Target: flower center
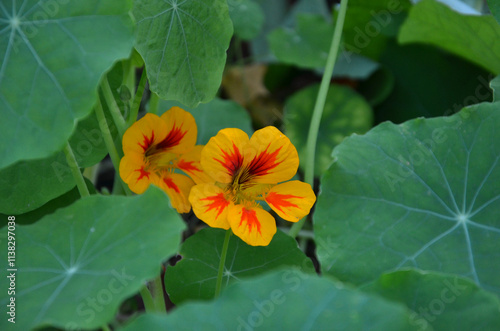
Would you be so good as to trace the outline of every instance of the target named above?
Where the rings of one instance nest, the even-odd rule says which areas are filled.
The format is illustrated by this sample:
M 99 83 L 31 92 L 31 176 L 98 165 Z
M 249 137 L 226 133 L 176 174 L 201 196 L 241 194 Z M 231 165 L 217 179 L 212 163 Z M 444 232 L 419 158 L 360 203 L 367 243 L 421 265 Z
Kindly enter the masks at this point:
M 255 175 L 252 175 L 249 169 L 247 167 L 238 169 L 232 179 L 231 183 L 223 186 L 227 198 L 231 200 L 236 204 L 242 204 L 247 205 L 249 204 L 254 205 L 256 200 L 262 200 L 265 194 L 273 185 L 263 184 L 259 184 L 254 182 Z
M 169 172 L 173 171 L 177 162 L 178 155 L 162 151 L 160 149 L 154 148 L 157 146 L 152 146 L 154 147 L 148 149 L 144 155 L 145 170 L 149 172 L 155 172 L 158 174 L 165 171 L 169 171 Z

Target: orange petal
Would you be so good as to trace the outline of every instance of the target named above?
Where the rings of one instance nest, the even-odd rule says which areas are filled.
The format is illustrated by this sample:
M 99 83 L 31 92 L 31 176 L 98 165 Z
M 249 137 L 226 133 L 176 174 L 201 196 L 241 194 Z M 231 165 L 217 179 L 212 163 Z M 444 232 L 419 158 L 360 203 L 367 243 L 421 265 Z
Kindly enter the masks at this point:
M 212 137 L 203 150 L 201 154 L 201 163 L 204 171 L 212 177 L 216 181 L 223 183 L 230 183 L 234 174 L 243 166 L 244 148 L 247 144 L 249 140 L 248 135 L 242 130 L 233 128 L 229 128 L 218 131 L 220 132 L 214 137 Z
M 160 119 L 157 115 L 148 113 L 142 118 L 133 124 L 124 134 L 122 143 L 123 145 L 123 150 L 125 155 L 133 152 L 145 155 L 146 151 L 156 145 L 163 140 L 164 140 L 167 134 L 167 126 L 165 122 Z
M 197 128 L 194 117 L 188 112 L 178 107 L 172 107 L 161 116 L 161 118 L 166 124 L 166 137 L 158 144 L 157 148 L 161 150 L 165 150 L 171 153 L 178 154 L 187 153 L 195 146 L 197 137 Z
M 267 246 L 271 241 L 277 229 L 274 217 L 272 216 L 266 211 L 259 207 L 252 207 L 249 209 L 242 205 L 233 205 L 229 207 L 228 218 L 232 231 L 246 243 L 253 246 Z
M 163 189 L 167 194 L 173 207 L 180 213 L 186 213 L 190 211 L 191 207 L 188 199 L 189 195 L 191 189 L 195 184 L 190 178 L 184 175 L 175 173 L 168 173 L 161 178 L 159 182 L 159 187 Z
M 274 186 L 268 193 L 265 199 L 268 204 L 281 218 L 291 222 L 296 222 L 308 214 L 316 199 L 315 195 L 309 184 L 299 181 L 291 181 Z
M 211 183 L 197 184 L 192 188 L 189 196 L 189 200 L 193 207 L 193 211 L 197 217 L 212 227 L 218 228 L 229 229 L 229 224 L 227 219 L 228 209 L 232 202 L 226 199 L 223 190 L 219 187 Z
M 120 176 L 123 181 L 128 184 L 129 187 L 134 193 L 141 194 L 148 188 L 150 184 L 156 184 L 160 178 L 154 172 L 150 172 L 145 170 L 145 166 L 142 155 L 137 153 L 129 153 L 122 158 L 120 162 L 119 169 Z
M 202 145 L 197 145 L 188 153 L 182 154 L 176 164 L 176 167 L 180 169 L 187 174 L 193 179 L 196 184 L 204 183 L 213 182 L 210 176 L 204 172 L 201 166 L 200 160 L 201 156 L 201 152 L 204 146 Z
M 287 137 L 276 128 L 269 126 L 255 132 L 251 137 L 248 149 L 251 156 L 248 160 L 247 167 L 250 175 L 256 176 L 251 180 L 258 183 L 264 183 L 273 184 L 291 179 L 296 174 L 299 164 L 299 159 L 296 149 Z

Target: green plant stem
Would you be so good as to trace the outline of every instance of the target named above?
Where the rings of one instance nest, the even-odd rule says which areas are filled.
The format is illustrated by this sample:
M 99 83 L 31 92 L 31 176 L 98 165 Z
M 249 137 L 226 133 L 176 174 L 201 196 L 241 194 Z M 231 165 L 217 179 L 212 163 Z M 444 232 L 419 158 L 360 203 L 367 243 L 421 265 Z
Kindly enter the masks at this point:
M 103 79 L 101 85 L 103 94 L 114 122 L 121 137 L 125 133 L 126 127 L 126 123 L 117 104 L 111 89 L 106 75 Z
M 113 185 L 113 187 L 111 193 L 114 195 L 130 195 L 132 194 L 127 191 L 125 191 L 124 186 L 126 185 Z M 120 176 L 118 172 L 115 172 L 114 179 L 114 183 L 117 183 L 119 180 L 120 182 L 122 181 Z
M 325 68 L 320 87 L 314 108 L 308 134 L 306 149 L 307 155 L 305 162 L 305 182 L 313 186 L 314 184 L 314 173 L 316 146 L 320 124 L 329 87 L 338 53 L 347 7 L 348 0 L 341 0 L 340 7 L 332 40 Z M 306 216 L 292 226 L 288 234 L 294 238 L 295 238 L 303 226 L 308 216 Z
M 156 311 L 154 302 L 151 294 L 147 287 L 148 286 L 143 286 L 140 291 L 140 293 L 141 297 L 142 297 L 146 312 L 150 313 Z
M 110 329 L 107 324 L 105 324 L 102 326 L 102 330 L 105 331 L 110 331 Z
M 230 237 L 232 233 L 231 229 L 228 229 L 225 236 L 219 266 L 216 285 L 215 293 L 214 297 L 216 298 L 219 296 L 222 284 L 222 280 L 224 271 L 225 264 L 227 253 L 229 242 Z
M 111 134 L 109 128 L 107 121 L 105 117 L 101 102 L 99 100 L 95 108 L 95 112 L 98 120 L 99 126 L 103 136 L 104 141 L 111 159 L 116 172 L 119 173 L 120 156 L 119 155 L 115 145 Z M 126 195 L 131 195 L 130 190 L 127 185 L 120 180 L 121 185 L 122 185 Z
M 135 96 L 133 100 L 129 117 L 127 121 L 127 127 L 129 127 L 136 121 L 138 114 L 145 87 L 147 81 L 146 68 L 144 68 L 139 82 Z
M 151 90 L 149 105 L 149 110 L 148 108 L 149 113 L 158 114 L 159 98 L 157 94 L 152 91 Z
M 76 183 L 79 192 L 81 197 L 85 197 L 90 196 L 90 194 L 87 187 L 83 176 L 79 168 L 71 147 L 68 141 L 65 147 L 64 151 L 68 165 L 69 166 Z
M 160 272 L 160 275 L 156 277 L 153 281 L 150 282 L 150 290 L 155 308 L 156 312 L 166 313 L 166 308 L 164 296 L 163 285 L 162 286 L 163 281 Z

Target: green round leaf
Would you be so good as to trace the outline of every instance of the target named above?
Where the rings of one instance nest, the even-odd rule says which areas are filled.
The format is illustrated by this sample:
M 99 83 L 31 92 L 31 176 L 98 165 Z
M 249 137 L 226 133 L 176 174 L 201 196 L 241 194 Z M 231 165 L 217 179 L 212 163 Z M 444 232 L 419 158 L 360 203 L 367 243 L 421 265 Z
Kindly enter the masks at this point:
M 251 330 L 258 328 L 264 330 L 330 330 L 334 328 L 349 330 L 382 330 L 386 331 L 417 330 L 410 323 L 409 312 L 403 305 L 391 302 L 377 296 L 352 289 L 346 288 L 340 283 L 324 278 L 288 269 L 289 270 L 276 271 L 256 278 L 244 280 L 229 287 L 214 302 L 200 303 L 187 303 L 176 308 L 170 315 L 144 315 L 135 320 L 122 330 L 199 330 L 197 329 L 222 331 L 229 330 Z
M 429 43 L 458 55 L 496 74 L 500 74 L 500 24 L 490 15 L 466 15 L 458 13 L 440 2 L 432 0 L 422 0 L 411 9 L 408 18 L 401 28 L 398 38 L 399 43 Z
M 187 300 L 210 299 L 214 297 L 221 252 L 226 230 L 212 228 L 206 228 L 187 239 L 183 244 L 180 251 L 182 260 L 173 267 L 167 268 L 165 276 L 165 286 L 171 300 L 177 304 Z M 305 272 L 314 272 L 312 261 L 299 249 L 295 240 L 281 231 L 277 231 L 270 244 L 264 247 L 256 247 L 248 245 L 234 235 L 231 236 L 224 270 L 223 281 L 224 286 L 247 277 L 255 276 L 285 266 L 293 266 Z
M 262 10 L 258 3 L 253 0 L 228 0 L 229 14 L 233 23 L 234 31 L 235 35 L 244 40 L 249 40 L 255 38 L 261 31 L 264 21 L 264 15 Z
M 160 273 L 160 263 L 177 251 L 184 225 L 177 213 L 169 207 L 166 194 L 156 188 L 150 188 L 145 194 L 133 197 L 93 196 L 79 200 L 70 206 L 45 217 L 33 225 L 19 226 L 15 229 L 16 241 L 16 327 L 22 330 L 29 330 L 38 326 L 51 325 L 66 329 L 93 329 L 102 326 L 113 318 L 121 302 L 126 298 L 138 292 L 146 280 L 152 279 Z M 4 308 L 8 302 L 7 291 L 2 291 L 0 303 Z M 4 290 L 8 288 L 8 278 L 2 277 L 0 284 Z
M 191 107 L 195 107 L 198 103 L 210 101 L 215 95 L 220 85 L 223 71 L 226 60 L 226 53 L 233 31 L 226 0 L 199 1 L 195 0 L 176 1 L 148 0 L 136 0 L 133 12 L 137 20 L 137 36 L 136 49 L 144 59 L 151 90 L 164 99 L 170 99 L 177 100 Z
M 197 125 L 198 133 L 197 144 L 204 144 L 208 143 L 209 139 L 217 134 L 219 130 L 226 128 L 239 128 L 251 136 L 253 132 L 253 130 L 250 116 L 246 110 L 234 101 L 226 100 L 216 98 L 207 103 L 200 104 L 195 108 L 189 108 L 178 102 L 170 101 L 160 100 L 159 105 L 159 115 L 163 113 L 174 106 L 178 106 L 191 113 L 194 117 Z
M 297 15 L 297 29 L 283 28 L 278 28 L 268 35 L 271 50 L 279 60 L 285 63 L 293 64 L 305 68 L 324 68 L 330 47 L 331 37 L 333 34 L 334 28 L 332 24 L 325 21 L 324 17 L 317 15 L 305 14 Z
M 468 279 L 452 275 L 416 270 L 404 270 L 382 275 L 378 280 L 363 287 L 363 290 L 375 293 L 387 299 L 405 304 L 416 313 L 411 316 L 414 325 L 426 328 L 430 325 L 435 330 L 500 330 L 500 302 L 497 296 L 482 289 Z
M 337 85 L 332 85 L 328 92 L 319 130 L 316 148 L 315 173 L 319 176 L 327 169 L 333 159 L 331 155 L 333 148 L 337 145 L 342 142 L 345 137 L 355 133 L 363 133 L 369 130 L 372 125 L 373 117 L 371 109 L 367 102 L 358 94 L 348 87 Z M 306 144 L 310 123 L 315 102 L 319 89 L 319 85 L 314 85 L 298 92 L 288 99 L 285 106 L 285 113 L 284 118 L 286 133 L 296 147 L 299 154 L 301 169 L 305 164 L 307 153 Z
M 0 125 L 0 169 L 22 160 L 29 160 L 47 157 L 61 149 L 74 130 L 76 120 L 88 115 L 96 101 L 96 88 L 103 73 L 118 59 L 128 57 L 133 45 L 133 24 L 129 14 L 131 7 L 131 1 L 108 0 L 104 1 L 97 0 L 81 1 L 70 0 L 60 1 L 13 0 L 0 3 L 0 107 L 2 114 Z
M 500 221 L 498 214 L 500 207 L 500 144 L 500 112 L 497 104 L 484 103 L 464 109 L 459 113 L 450 117 L 412 120 L 400 125 L 385 122 L 363 136 L 353 136 L 347 139 L 334 150 L 335 161 L 321 180 L 321 190 L 314 215 L 315 237 L 323 243 L 318 246 L 317 252 L 323 271 L 334 275 L 340 279 L 356 283 L 372 280 L 386 270 L 413 267 L 456 274 L 471 278 L 486 289 L 500 294 Z

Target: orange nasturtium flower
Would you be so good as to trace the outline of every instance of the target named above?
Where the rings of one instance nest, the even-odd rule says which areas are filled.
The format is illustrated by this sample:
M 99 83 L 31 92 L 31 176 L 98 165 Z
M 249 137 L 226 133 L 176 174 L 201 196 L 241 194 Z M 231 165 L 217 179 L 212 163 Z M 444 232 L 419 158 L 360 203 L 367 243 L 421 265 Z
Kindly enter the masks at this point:
M 255 132 L 250 139 L 242 130 L 231 128 L 221 130 L 216 136 L 212 137 L 201 153 L 201 164 L 205 172 L 213 178 L 212 182 L 198 184 L 192 188 L 189 198 L 196 216 L 212 227 L 227 229 L 231 228 L 234 233 L 249 245 L 256 246 L 267 246 L 277 230 L 274 217 L 260 206 L 257 200 L 264 200 L 282 218 L 288 221 L 295 222 L 308 214 L 316 199 L 315 195 L 309 184 L 297 180 L 279 184 L 292 178 L 296 173 L 299 163 L 297 151 L 289 139 L 274 127 L 267 127 Z
M 190 211 L 191 207 L 188 200 L 190 190 L 196 183 L 206 181 L 199 162 L 202 146 L 195 146 L 197 135 L 197 127 L 193 116 L 188 112 L 178 107 L 173 107 L 160 117 L 149 113 L 132 125 L 125 133 L 123 137 L 123 146 L 124 156 L 121 160 L 119 170 L 122 179 L 134 193 L 141 194 L 152 184 L 162 188 L 170 198 L 172 206 L 180 213 L 186 213 Z M 175 172 L 177 168 L 190 176 Z

